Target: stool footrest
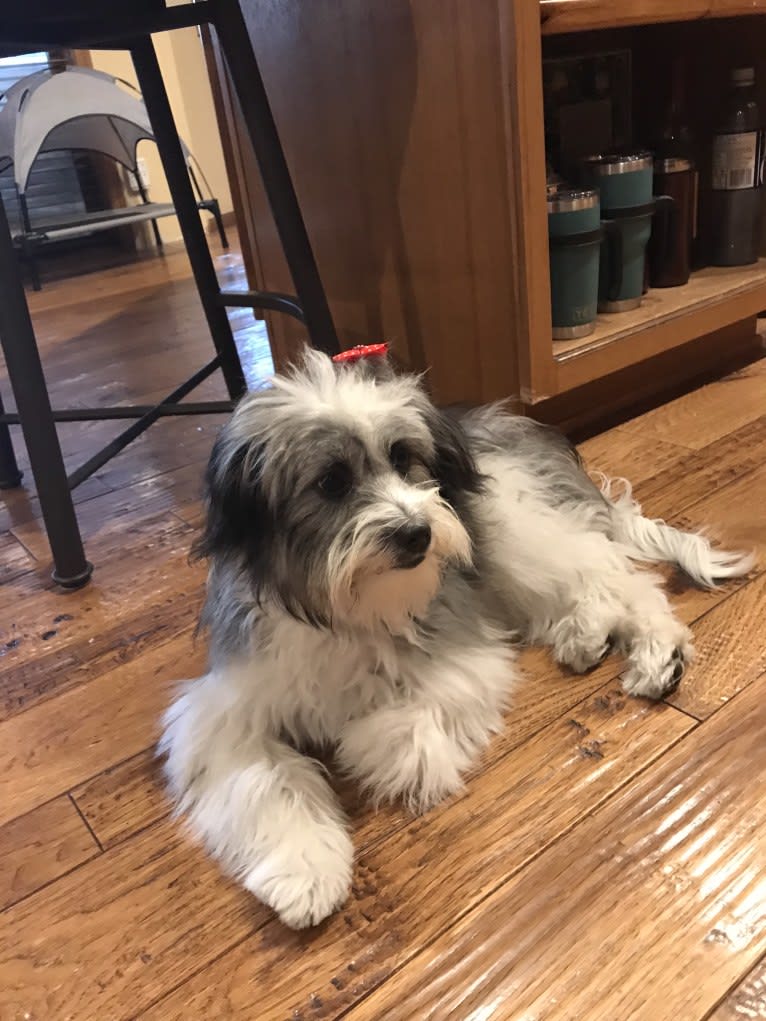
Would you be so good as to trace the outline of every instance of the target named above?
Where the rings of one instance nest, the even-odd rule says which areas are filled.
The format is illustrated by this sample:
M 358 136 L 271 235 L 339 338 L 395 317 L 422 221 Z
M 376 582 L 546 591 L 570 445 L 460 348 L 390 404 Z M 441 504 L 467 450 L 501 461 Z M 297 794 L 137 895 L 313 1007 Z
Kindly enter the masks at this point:
M 305 324 L 305 316 L 298 297 L 278 292 L 258 291 L 249 290 L 240 292 L 221 291 L 219 297 L 220 304 L 226 307 L 247 307 L 281 312 L 290 315 Z

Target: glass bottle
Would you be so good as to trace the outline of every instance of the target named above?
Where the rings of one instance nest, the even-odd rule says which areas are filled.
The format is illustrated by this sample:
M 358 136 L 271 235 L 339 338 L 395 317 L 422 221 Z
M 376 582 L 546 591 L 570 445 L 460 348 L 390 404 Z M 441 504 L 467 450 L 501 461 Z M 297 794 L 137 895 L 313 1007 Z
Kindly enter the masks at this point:
M 721 122 L 713 140 L 711 215 L 711 260 L 714 265 L 727 266 L 745 265 L 757 261 L 760 237 L 763 199 L 763 136 L 755 94 L 755 77 L 753 68 L 737 68 L 731 72 L 729 93 Z

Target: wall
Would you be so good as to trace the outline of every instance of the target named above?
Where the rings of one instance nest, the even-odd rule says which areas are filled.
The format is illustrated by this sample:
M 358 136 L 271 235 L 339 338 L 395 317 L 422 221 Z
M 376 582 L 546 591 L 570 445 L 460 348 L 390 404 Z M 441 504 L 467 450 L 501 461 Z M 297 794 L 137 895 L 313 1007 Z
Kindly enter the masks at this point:
M 154 36 L 155 47 L 179 133 L 199 162 L 214 194 L 219 200 L 223 212 L 230 212 L 233 207 L 229 185 L 219 139 L 218 129 L 201 40 L 195 27 Z M 150 181 L 149 193 L 152 200 L 163 202 L 171 200 L 155 144 L 144 140 L 139 145 L 139 155 L 145 159 Z M 94 67 L 138 85 L 128 52 L 93 50 L 90 55 Z M 181 234 L 176 218 L 168 218 L 161 221 L 163 240 L 180 240 Z

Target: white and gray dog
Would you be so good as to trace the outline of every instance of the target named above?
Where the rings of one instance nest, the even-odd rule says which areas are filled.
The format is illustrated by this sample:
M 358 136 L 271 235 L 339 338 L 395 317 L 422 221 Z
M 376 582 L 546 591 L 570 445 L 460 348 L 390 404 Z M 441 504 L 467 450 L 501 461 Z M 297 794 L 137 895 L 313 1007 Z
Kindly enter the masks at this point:
M 690 632 L 673 615 L 657 577 L 635 567 L 633 560 L 672 561 L 704 587 L 748 571 L 750 558 L 714 550 L 705 538 L 644 518 L 627 488 L 618 499 L 589 480 L 573 448 L 557 431 L 493 407 L 456 416 L 435 409 L 415 376 L 396 376 L 382 357 L 341 366 L 311 351 L 299 368 L 242 400 L 214 446 L 208 470 L 208 517 L 198 551 L 212 561 L 203 620 L 212 644 L 209 673 L 187 685 L 165 717 L 162 744 L 172 796 L 213 855 L 291 927 L 314 925 L 343 904 L 350 888 L 353 851 L 343 814 L 320 764 L 300 750 L 317 744 L 333 747 L 339 767 L 379 800 L 402 797 L 409 808 L 423 811 L 460 788 L 462 776 L 502 725 L 515 677 L 510 646 L 514 640 L 549 645 L 556 660 L 579 673 L 597 665 L 613 647 L 628 659 L 622 682 L 627 693 L 658 698 L 675 689 L 691 653 Z

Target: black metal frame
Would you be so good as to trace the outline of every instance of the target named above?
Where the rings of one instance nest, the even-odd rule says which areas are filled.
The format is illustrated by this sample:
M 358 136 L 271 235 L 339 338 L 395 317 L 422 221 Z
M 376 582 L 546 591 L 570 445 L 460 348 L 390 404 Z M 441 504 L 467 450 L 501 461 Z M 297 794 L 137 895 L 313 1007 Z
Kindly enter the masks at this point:
M 65 469 L 40 359 L 3 201 L 0 196 L 0 277 L 3 281 L 3 293 L 0 302 L 0 339 L 20 416 L 20 421 L 36 484 L 43 517 L 54 558 L 53 579 L 66 587 L 78 587 L 86 582 L 92 572 L 92 567 L 86 559 L 69 489 Z M 6 463 L 0 469 L 0 474 L 4 476 L 10 466 Z
M 42 290 L 37 259 L 37 249 L 50 241 L 56 241 L 55 232 L 63 228 L 73 228 L 82 227 L 85 234 L 89 226 L 95 226 L 101 223 L 111 223 L 115 229 L 125 225 L 124 217 L 133 217 L 127 222 L 132 223 L 141 222 L 135 215 L 144 206 L 154 206 L 148 213 L 157 212 L 155 217 L 148 215 L 145 220 L 152 225 L 156 243 L 159 250 L 164 248 L 158 225 L 158 218 L 176 214 L 172 203 L 162 204 L 154 204 L 150 202 L 144 186 L 140 185 L 140 194 L 142 198 L 142 205 L 124 207 L 119 209 L 99 211 L 88 214 L 80 221 L 74 220 L 64 223 L 48 223 L 32 227 L 27 213 L 23 232 L 14 236 L 14 243 L 20 251 L 24 264 L 30 268 L 30 278 L 34 292 Z M 197 203 L 197 209 L 208 212 L 213 216 L 222 246 L 225 250 L 229 247 L 218 200 L 213 197 L 206 199 L 202 196 Z M 162 206 L 162 211 L 157 211 L 157 205 Z
M 135 174 L 136 185 L 143 204 L 148 205 L 150 200 L 148 194 L 141 178 L 140 171 L 137 170 Z M 163 242 L 159 228 L 158 221 L 152 218 L 151 223 L 156 246 L 159 250 L 163 250 Z
M 3 422 L 0 426 L 0 490 L 17 488 L 21 483 L 23 475 L 19 468 L 17 463 L 8 425 Z M 4 415 L 4 409 L 1 396 L 0 397 L 0 417 Z
M 54 581 L 75 588 L 88 580 L 93 569 L 86 559 L 71 497 L 71 491 L 162 416 L 227 412 L 246 387 L 226 308 L 236 306 L 276 310 L 303 321 L 314 346 L 332 355 L 339 351 L 338 340 L 292 182 L 238 0 L 207 0 L 165 8 L 161 2 L 120 4 L 111 17 L 77 19 L 76 2 L 65 6 L 66 14 L 52 0 L 36 0 L 25 18 L 4 18 L 1 53 L 20 53 L 58 46 L 73 48 L 128 48 L 132 56 L 216 352 L 211 361 L 155 405 L 52 411 L 4 205 L 0 196 L 0 338 L 18 411 L 6 414 L 0 402 L 0 486 L 16 486 L 21 478 L 10 441 L 8 425 L 22 426 L 54 561 Z M 217 32 L 253 145 L 297 296 L 258 291 L 228 292 L 220 288 L 193 190 L 200 187 L 186 165 L 150 33 L 201 24 L 208 21 Z M 55 426 L 57 421 L 136 418 L 134 423 L 67 477 Z M 223 373 L 231 401 L 181 404 L 182 399 L 219 367 Z M 219 209 L 210 206 L 225 244 L 225 235 Z
M 19 204 L 24 230 L 24 235 L 21 241 L 21 251 L 23 259 L 29 268 L 33 289 L 38 292 L 41 288 L 41 284 L 38 266 L 34 250 L 34 243 L 30 238 L 32 230 L 26 195 L 21 193 L 16 185 L 16 192 Z

